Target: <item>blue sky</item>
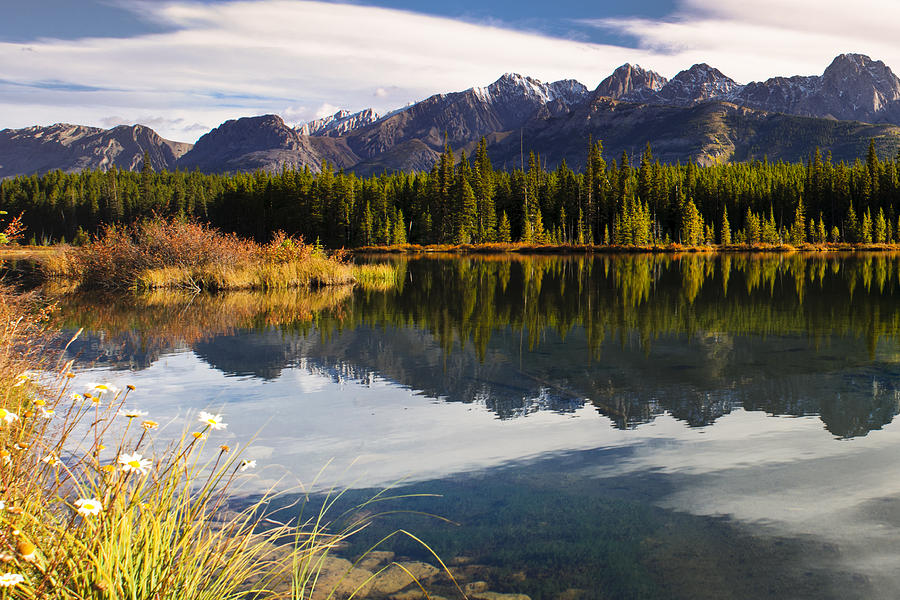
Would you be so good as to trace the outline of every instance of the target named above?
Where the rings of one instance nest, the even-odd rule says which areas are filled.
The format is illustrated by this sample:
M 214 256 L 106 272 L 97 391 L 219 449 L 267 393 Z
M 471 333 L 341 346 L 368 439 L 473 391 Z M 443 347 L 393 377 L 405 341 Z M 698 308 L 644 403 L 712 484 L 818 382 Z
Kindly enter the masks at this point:
M 900 68 L 900 45 L 896 41 L 896 23 L 900 21 L 900 3 L 895 0 L 857 0 L 853 3 L 807 0 L 670 0 L 517 2 L 513 0 L 464 0 L 443 3 L 390 0 L 343 2 L 300 0 L 32 0 L 4 7 L 0 28 L 0 128 L 67 122 L 107 127 L 124 123 L 143 123 L 172 140 L 191 141 L 228 118 L 277 112 L 292 124 L 344 109 L 385 112 L 437 93 L 487 85 L 505 72 L 517 72 L 547 81 L 572 77 L 593 88 L 617 66 L 630 61 L 669 77 L 697 62 L 708 62 L 742 83 L 779 75 L 820 74 L 837 53 L 861 52 Z

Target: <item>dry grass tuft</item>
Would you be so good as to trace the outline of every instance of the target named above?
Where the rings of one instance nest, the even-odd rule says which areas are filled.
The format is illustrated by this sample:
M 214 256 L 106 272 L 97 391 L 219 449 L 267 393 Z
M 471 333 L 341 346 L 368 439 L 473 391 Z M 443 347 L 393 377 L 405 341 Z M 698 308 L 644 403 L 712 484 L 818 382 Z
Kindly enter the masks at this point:
M 274 289 L 345 284 L 354 282 L 352 269 L 342 254 L 327 256 L 322 250 L 279 232 L 268 244 L 261 245 L 198 223 L 157 219 L 128 226 L 110 225 L 90 243 L 80 247 L 68 247 L 43 263 L 43 271 L 47 277 L 75 280 L 82 289 L 138 289 L 179 288 L 198 290 Z

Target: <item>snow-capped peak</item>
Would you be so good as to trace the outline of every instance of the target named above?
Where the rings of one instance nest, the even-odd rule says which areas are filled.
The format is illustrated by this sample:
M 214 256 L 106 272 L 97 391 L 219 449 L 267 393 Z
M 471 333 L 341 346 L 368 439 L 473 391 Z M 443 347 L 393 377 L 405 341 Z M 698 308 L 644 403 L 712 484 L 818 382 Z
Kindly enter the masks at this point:
M 547 84 L 533 78 L 514 73 L 506 73 L 486 87 L 477 87 L 470 89 L 478 98 L 488 103 L 511 98 L 526 97 L 535 99 L 543 105 L 558 99 L 567 105 L 572 104 L 582 99 L 587 92 L 587 87 L 575 80 L 562 80 Z
M 325 136 L 339 136 L 377 121 L 380 117 L 373 109 L 369 108 L 352 114 L 348 110 L 342 109 L 333 114 L 306 123 L 296 128 L 297 132 L 302 135 Z

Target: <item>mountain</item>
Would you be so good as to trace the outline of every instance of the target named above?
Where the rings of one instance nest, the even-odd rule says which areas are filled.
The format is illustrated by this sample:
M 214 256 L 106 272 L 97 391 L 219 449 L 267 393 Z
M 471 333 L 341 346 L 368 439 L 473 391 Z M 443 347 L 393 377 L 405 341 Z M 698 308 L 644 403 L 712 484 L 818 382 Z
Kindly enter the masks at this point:
M 351 132 L 346 138 L 348 146 L 362 159 L 353 169 L 362 173 L 376 172 L 383 168 L 394 169 L 398 163 L 390 157 L 402 158 L 405 164 L 419 164 L 428 169 L 446 141 L 457 147 L 495 132 L 515 130 L 532 118 L 563 114 L 588 96 L 587 88 L 575 80 L 564 80 L 547 84 L 532 78 L 508 73 L 486 87 L 475 87 L 461 92 L 434 95 L 407 108 L 389 115 L 370 125 Z M 401 147 L 417 152 L 412 156 L 399 156 L 398 151 Z
M 509 72 L 487 86 L 437 95 L 379 117 L 371 108 L 355 113 L 344 110 L 293 129 L 275 114 L 229 120 L 200 138 L 194 146 L 165 140 L 144 126 L 118 127 L 107 130 L 66 124 L 0 131 L 0 177 L 62 169 L 107 168 L 140 169 L 144 152 L 149 152 L 153 169 L 197 169 L 210 172 L 269 170 L 306 166 L 318 171 L 325 162 L 364 175 L 430 169 L 447 142 L 456 150 L 471 153 L 482 135 L 489 140 L 489 152 L 496 165 L 511 168 L 521 163 L 521 149 L 536 151 L 550 168 L 565 160 L 574 168 L 582 166 L 589 136 L 603 141 L 609 158 L 625 150 L 632 156 L 650 142 L 657 157 L 664 160 L 710 162 L 756 158 L 795 160 L 806 158 L 817 145 L 838 159 L 852 160 L 864 154 L 869 138 L 874 138 L 883 155 L 896 153 L 900 120 L 900 80 L 884 63 L 860 54 L 841 54 L 818 76 L 777 77 L 742 85 L 706 63 L 696 64 L 669 79 L 635 65 L 623 64 L 591 91 L 574 79 L 548 83 Z
M 603 80 L 593 92 L 593 98 L 606 97 L 617 99 L 627 96 L 635 98 L 649 96 L 658 91 L 668 82 L 666 78 L 650 70 L 645 70 L 637 65 L 631 65 L 626 63 L 615 70 L 610 76 Z
M 835 58 L 821 76 L 798 76 L 787 78 L 780 77 L 769 79 L 764 82 L 751 83 L 734 93 L 732 100 L 743 105 L 774 112 L 846 120 L 854 120 L 876 123 L 882 122 L 900 124 L 900 80 L 884 63 L 860 54 L 842 54 Z
M 294 130 L 275 114 L 228 121 L 199 139 L 193 150 L 177 162 L 179 168 L 218 172 L 261 169 L 280 170 L 285 167 L 308 165 L 316 171 L 325 159 L 337 167 L 350 168 L 363 174 L 390 170 L 418 170 L 429 169 L 443 148 L 445 133 L 450 144 L 460 145 L 494 132 L 514 129 L 539 114 L 564 113 L 587 96 L 588 89 L 577 81 L 567 80 L 546 84 L 534 79 L 513 74 L 506 74 L 487 87 L 448 94 L 440 94 L 379 119 L 372 110 L 352 114 L 342 111 Z M 317 135 L 305 135 L 304 131 L 317 132 Z
M 726 97 L 742 86 L 718 70 L 705 63 L 700 63 L 682 71 L 655 91 L 651 92 L 648 88 L 637 89 L 621 97 L 622 100 L 636 102 L 674 106 L 688 106 L 697 102 Z
M 285 124 L 282 118 L 276 115 L 253 116 L 227 121 L 200 138 L 191 150 L 178 160 L 177 167 L 188 170 L 197 169 L 206 172 L 252 171 L 257 170 L 279 171 L 285 168 L 301 168 L 307 164 L 314 170 L 319 170 L 324 159 L 340 167 L 353 165 L 359 160 L 346 147 L 346 143 L 339 138 L 304 136 Z
M 297 132 L 302 135 L 313 136 L 338 136 L 347 134 L 354 130 L 377 121 L 380 117 L 373 109 L 369 108 L 353 114 L 346 110 L 340 110 L 334 114 L 311 121 L 296 128 Z
M 711 101 L 682 106 L 631 103 L 601 97 L 579 106 L 564 117 L 550 120 L 535 119 L 522 127 L 526 148 L 540 152 L 542 161 L 552 168 L 565 160 L 571 168 L 583 168 L 586 157 L 588 136 L 602 140 L 606 160 L 618 159 L 624 150 L 634 160 L 649 142 L 655 158 L 665 162 L 692 160 L 704 164 L 763 159 L 793 161 L 806 160 L 816 146 L 832 154 L 835 160 L 851 161 L 865 155 L 870 138 L 875 139 L 878 152 L 883 156 L 894 156 L 900 144 L 900 125 L 873 124 L 770 113 L 722 101 Z M 520 164 L 519 136 L 500 135 L 489 137 L 489 154 L 495 166 L 511 168 Z
M 143 164 L 144 153 L 149 154 L 151 166 L 156 170 L 174 169 L 178 159 L 192 148 L 191 144 L 166 140 L 151 129 L 142 125 L 122 126 L 106 129 L 60 123 L 49 126 L 36 126 L 19 129 L 0 129 L 0 178 L 36 173 L 41 173 L 57 169 L 70 172 L 92 169 L 106 170 L 112 167 L 127 170 L 139 170 Z

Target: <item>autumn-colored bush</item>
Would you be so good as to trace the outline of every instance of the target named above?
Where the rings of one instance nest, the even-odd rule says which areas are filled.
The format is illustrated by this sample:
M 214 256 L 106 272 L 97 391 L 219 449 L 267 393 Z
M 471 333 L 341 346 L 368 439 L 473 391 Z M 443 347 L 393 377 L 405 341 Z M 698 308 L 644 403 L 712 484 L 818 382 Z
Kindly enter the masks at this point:
M 109 225 L 87 245 L 71 247 L 43 264 L 46 276 L 75 280 L 82 289 L 112 289 L 127 288 L 150 289 L 179 287 L 196 290 L 255 289 L 281 289 L 295 287 L 344 284 L 354 282 L 353 270 L 340 251 L 329 256 L 318 246 L 306 244 L 301 237 L 290 237 L 278 231 L 270 242 L 262 245 L 199 223 L 156 219 L 127 226 Z

